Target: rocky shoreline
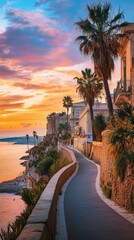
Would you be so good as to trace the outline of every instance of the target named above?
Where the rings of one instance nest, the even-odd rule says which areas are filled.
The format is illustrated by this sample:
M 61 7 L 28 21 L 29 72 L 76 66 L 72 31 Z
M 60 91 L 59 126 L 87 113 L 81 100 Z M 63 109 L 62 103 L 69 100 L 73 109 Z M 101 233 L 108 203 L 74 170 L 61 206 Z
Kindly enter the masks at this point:
M 14 179 L 1 182 L 0 185 L 0 193 L 12 193 L 19 194 L 22 189 L 27 187 L 27 177 L 24 171 L 23 175 L 19 176 Z M 25 160 L 24 162 L 20 163 L 22 165 L 26 167 L 27 161 L 29 159 L 29 155 L 25 155 L 27 156 L 23 156 L 19 159 L 21 160 Z
M 26 176 L 24 175 L 17 177 L 14 179 L 13 180 L 5 181 L 1 183 L 0 184 L 0 193 L 12 193 L 19 194 L 22 189 L 26 187 L 27 187 L 27 185 Z

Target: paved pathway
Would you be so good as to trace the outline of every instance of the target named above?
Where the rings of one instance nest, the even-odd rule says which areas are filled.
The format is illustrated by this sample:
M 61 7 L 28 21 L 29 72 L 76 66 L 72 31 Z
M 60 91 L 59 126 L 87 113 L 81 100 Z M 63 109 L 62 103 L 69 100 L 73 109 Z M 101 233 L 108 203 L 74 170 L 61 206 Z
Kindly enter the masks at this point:
M 68 240 L 134 240 L 134 225 L 123 218 L 114 211 L 104 203 L 98 195 L 95 188 L 95 183 L 97 172 L 97 167 L 92 163 L 86 160 L 82 155 L 75 151 L 74 152 L 76 157 L 79 162 L 79 169 L 75 177 L 71 181 L 68 186 L 65 193 L 65 215 L 67 227 L 68 236 Z

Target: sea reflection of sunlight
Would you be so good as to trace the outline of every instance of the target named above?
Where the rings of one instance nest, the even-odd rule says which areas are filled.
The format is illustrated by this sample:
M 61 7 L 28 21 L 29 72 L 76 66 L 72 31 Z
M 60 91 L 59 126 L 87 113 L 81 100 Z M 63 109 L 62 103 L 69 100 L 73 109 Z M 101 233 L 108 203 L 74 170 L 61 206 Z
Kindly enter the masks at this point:
M 21 198 L 22 197 L 17 195 L 5 193 L 1 193 L 0 196 L 0 228 L 6 229 L 6 228 L 8 224 L 13 222 L 14 221 L 16 216 L 20 215 L 21 212 L 25 209 L 26 205 Z

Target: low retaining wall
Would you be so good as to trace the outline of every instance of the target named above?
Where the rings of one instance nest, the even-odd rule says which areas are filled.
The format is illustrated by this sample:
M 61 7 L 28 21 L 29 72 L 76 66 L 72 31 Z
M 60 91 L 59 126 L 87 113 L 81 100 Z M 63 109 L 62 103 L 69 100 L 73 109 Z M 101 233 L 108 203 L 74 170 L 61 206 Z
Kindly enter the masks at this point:
M 32 212 L 32 213 L 28 219 L 27 223 L 23 230 L 17 239 L 18 240 L 47 240 L 51 239 L 51 240 L 55 239 L 56 227 L 56 214 L 58 197 L 61 191 L 62 186 L 63 186 L 66 181 L 74 172 L 76 168 L 76 159 L 73 153 L 69 150 L 63 147 L 61 147 L 61 151 L 63 155 L 64 156 L 69 159 L 71 163 L 68 165 L 64 167 L 53 176 L 46 187 Z

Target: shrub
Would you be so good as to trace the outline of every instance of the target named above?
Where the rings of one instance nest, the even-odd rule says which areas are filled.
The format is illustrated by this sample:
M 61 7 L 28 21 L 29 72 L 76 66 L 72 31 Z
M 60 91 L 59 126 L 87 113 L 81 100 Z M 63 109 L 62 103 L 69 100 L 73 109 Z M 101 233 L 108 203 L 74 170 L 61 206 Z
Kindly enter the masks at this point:
M 107 198 L 111 199 L 112 195 L 112 188 L 111 183 L 109 183 L 106 185 L 104 185 L 104 181 L 101 186 L 102 186 L 102 189 L 104 194 Z
M 94 121 L 93 120 L 93 125 L 96 137 L 97 140 L 101 140 L 102 138 L 101 134 L 104 129 L 106 128 L 107 124 L 107 120 L 105 116 L 101 114 L 97 114 L 99 115 L 96 115 Z
M 133 146 L 134 138 L 134 117 L 133 112 L 134 108 L 128 103 L 123 103 L 115 113 L 115 114 L 112 118 L 109 123 L 108 128 L 110 131 L 110 146 L 109 150 L 112 152 L 115 157 L 115 163 L 116 171 L 122 182 L 124 180 L 126 169 L 128 164 L 130 163 L 134 164 L 134 150 Z
M 63 157 L 64 156 L 60 156 L 57 161 L 54 162 L 50 168 L 50 174 L 53 175 L 57 172 L 62 168 L 70 163 L 68 159 Z
M 46 154 L 43 160 L 39 162 L 38 167 L 37 165 L 37 170 L 38 174 L 42 176 L 43 175 L 47 174 L 48 173 L 50 168 L 54 161 L 56 161 L 59 157 L 60 156 L 58 151 L 55 149 L 49 149 Z
M 7 230 L 5 230 L 1 229 L 0 234 L 0 236 L 1 240 L 13 240 L 17 239 L 17 238 L 24 227 L 30 214 L 32 210 L 32 208 L 28 207 L 21 213 L 21 215 L 17 217 L 15 221 L 11 224 L 8 225 Z
M 35 185 L 32 189 L 24 188 L 21 192 L 21 196 L 23 200 L 28 206 L 34 207 L 40 196 L 47 183 L 46 179 L 42 178 L 35 184 Z

